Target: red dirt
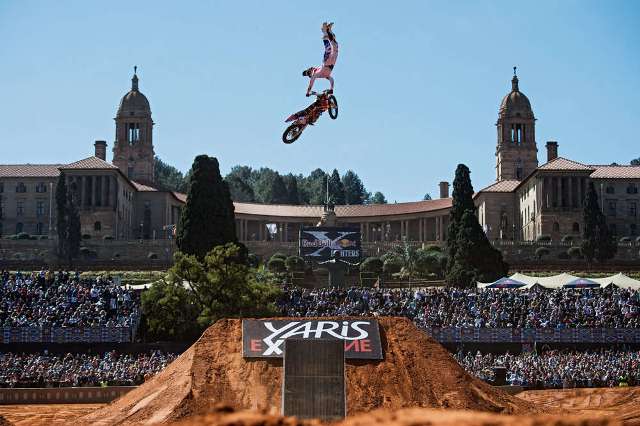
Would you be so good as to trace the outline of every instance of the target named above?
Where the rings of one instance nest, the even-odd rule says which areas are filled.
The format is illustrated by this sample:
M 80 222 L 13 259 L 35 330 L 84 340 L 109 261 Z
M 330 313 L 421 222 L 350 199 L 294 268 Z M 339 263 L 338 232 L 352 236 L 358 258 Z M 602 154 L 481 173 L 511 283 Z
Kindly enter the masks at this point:
M 210 412 L 216 405 L 223 403 L 236 409 L 252 410 L 274 415 L 279 413 L 282 378 L 282 361 L 278 359 L 246 360 L 241 355 L 241 320 L 221 320 L 209 328 L 193 346 L 170 365 L 148 382 L 100 410 L 81 418 L 85 422 L 98 425 L 127 424 L 147 424 L 177 420 L 192 415 Z M 406 407 L 420 407 L 466 409 L 498 413 L 530 413 L 538 411 L 534 405 L 507 394 L 467 374 L 446 350 L 406 318 L 379 318 L 384 356 L 384 361 L 347 361 L 346 372 L 348 414 L 352 415 L 380 408 L 395 410 Z
M 530 391 L 522 392 L 518 396 L 539 406 L 546 410 L 560 410 L 577 414 L 594 416 L 605 416 L 622 421 L 626 425 L 635 425 L 640 426 L 640 387 L 621 387 L 619 388 L 602 388 L 551 390 Z
M 13 426 L 12 423 L 11 423 L 2 416 L 0 414 L 0 426 Z

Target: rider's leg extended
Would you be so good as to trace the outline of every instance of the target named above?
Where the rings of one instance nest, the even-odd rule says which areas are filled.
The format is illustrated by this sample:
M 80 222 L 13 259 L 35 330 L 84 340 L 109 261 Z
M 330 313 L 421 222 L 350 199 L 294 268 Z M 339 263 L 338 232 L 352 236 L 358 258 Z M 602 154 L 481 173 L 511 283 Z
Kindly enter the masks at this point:
M 330 74 L 327 78 L 329 80 L 330 84 L 330 89 L 331 93 L 333 93 L 334 85 L 334 80 L 332 76 L 331 78 Z

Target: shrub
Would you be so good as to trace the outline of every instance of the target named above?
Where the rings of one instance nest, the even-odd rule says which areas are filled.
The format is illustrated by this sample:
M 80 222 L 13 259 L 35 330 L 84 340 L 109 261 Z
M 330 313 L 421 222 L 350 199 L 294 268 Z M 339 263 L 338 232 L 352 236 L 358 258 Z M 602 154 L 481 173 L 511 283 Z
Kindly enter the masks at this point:
M 31 236 L 27 233 L 25 232 L 21 232 L 15 235 L 15 236 L 17 240 L 26 240 L 30 239 Z
M 249 266 L 253 268 L 257 268 L 260 264 L 260 258 L 254 253 L 249 253 L 247 257 L 247 261 Z
M 300 272 L 304 271 L 305 267 L 305 263 L 303 258 L 299 256 L 291 256 L 285 259 L 285 266 L 288 272 Z
M 426 245 L 423 250 L 427 252 L 441 252 L 442 250 L 442 248 L 440 246 L 432 244 L 428 244 L 430 245 Z
M 37 240 L 40 238 L 36 235 L 30 235 L 29 238 L 29 240 Z
M 38 238 L 41 240 L 48 240 L 48 236 L 46 235 L 42 235 Z
M 156 253 L 150 252 L 147 254 L 147 258 L 151 260 L 156 260 L 158 259 L 158 255 Z
M 103 236 L 103 240 L 112 240 L 114 239 L 113 236 L 108 235 L 104 235 L 106 236 Z
M 384 262 L 380 258 L 376 257 L 367 257 L 360 265 L 360 272 L 370 272 L 376 274 L 382 273 L 384 266 Z
M 280 252 L 277 252 L 273 254 L 270 259 L 278 258 L 283 260 L 283 263 L 287 258 L 288 257 L 287 255 Z
M 441 260 L 444 255 L 439 251 L 425 250 L 419 249 L 416 253 L 416 269 L 422 274 L 434 274 L 440 276 L 443 270 Z
M 82 234 L 82 239 L 86 240 L 91 239 L 91 235 L 89 234 Z
M 282 273 L 286 271 L 286 269 L 285 260 L 279 257 L 272 256 L 270 260 L 268 261 L 267 266 L 267 267 L 271 272 L 276 273 Z
M 574 239 L 575 238 L 571 235 L 564 235 L 561 240 L 563 242 L 572 242 Z
M 564 252 L 560 252 L 557 257 L 561 260 L 566 260 L 570 259 L 570 257 L 568 253 L 563 251 Z
M 575 246 L 570 248 L 567 251 L 568 256 L 569 256 L 574 259 L 579 259 L 583 257 L 582 252 L 580 247 Z
M 392 274 L 400 272 L 402 268 L 402 263 L 400 259 L 396 257 L 389 257 L 384 261 L 383 266 L 383 271 L 388 274 Z
M 542 234 L 536 238 L 537 243 L 538 242 L 549 242 L 551 241 L 551 237 L 550 235 Z
M 535 255 L 537 259 L 541 259 L 544 257 L 549 255 L 550 254 L 550 250 L 548 248 L 544 247 L 540 247 L 536 249 L 535 254 Z

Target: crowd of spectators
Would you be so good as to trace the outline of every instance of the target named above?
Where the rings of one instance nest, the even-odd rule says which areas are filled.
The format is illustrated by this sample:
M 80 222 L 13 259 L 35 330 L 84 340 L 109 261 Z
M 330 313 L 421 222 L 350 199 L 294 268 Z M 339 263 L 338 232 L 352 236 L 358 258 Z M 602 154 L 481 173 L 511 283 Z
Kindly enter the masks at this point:
M 0 279 L 0 327 L 126 327 L 135 326 L 140 316 L 139 297 L 134 291 L 125 289 L 106 278 L 81 279 L 80 274 L 63 271 L 57 272 L 42 270 L 38 272 L 23 273 L 19 272 L 11 274 L 7 271 L 2 271 Z
M 121 386 L 139 385 L 158 372 L 175 359 L 175 355 L 156 351 L 139 355 L 119 354 L 114 351 L 98 355 L 79 354 L 53 355 L 46 352 L 38 354 L 12 353 L 0 353 L 0 387 L 23 388 L 40 387 Z
M 331 288 L 316 289 L 286 288 L 278 304 L 283 315 L 296 317 L 317 316 L 405 316 L 413 320 L 418 326 L 426 328 L 446 327 L 469 328 L 640 328 L 640 291 L 609 286 L 603 289 L 554 289 L 532 288 L 527 290 L 487 289 L 427 288 L 411 290 L 407 289 L 381 289 L 357 287 L 347 289 Z
M 507 372 L 506 383 L 535 389 L 548 388 L 609 387 L 626 385 L 631 386 L 640 385 L 640 351 L 610 350 L 601 349 L 594 351 L 569 351 L 549 350 L 540 354 L 532 353 L 525 353 L 514 355 L 508 353 L 499 355 L 467 352 L 460 352 L 455 355 L 457 360 L 465 370 L 483 380 L 491 382 L 495 379 L 494 367 L 499 366 L 505 367 Z

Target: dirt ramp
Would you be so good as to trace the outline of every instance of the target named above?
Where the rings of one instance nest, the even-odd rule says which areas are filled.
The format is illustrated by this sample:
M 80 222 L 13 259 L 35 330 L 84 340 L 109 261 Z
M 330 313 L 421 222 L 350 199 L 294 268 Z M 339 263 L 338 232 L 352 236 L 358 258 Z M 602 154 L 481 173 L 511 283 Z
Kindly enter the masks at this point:
M 579 414 L 595 416 L 605 416 L 622 421 L 627 425 L 635 425 L 640 426 L 640 387 L 621 387 L 619 388 L 592 388 L 530 391 L 522 392 L 518 396 L 545 409 L 559 410 Z
M 0 426 L 12 426 L 13 424 L 6 419 L 1 414 L 0 416 Z
M 242 356 L 242 329 L 240 320 L 221 320 L 212 325 L 190 349 L 150 381 L 104 408 L 84 418 L 87 422 L 100 425 L 123 424 L 150 424 L 184 418 L 191 415 L 211 412 L 218 405 L 222 403 L 230 407 L 276 415 L 281 411 L 282 359 L 245 360 Z M 523 413 L 536 411 L 533 404 L 520 400 L 469 376 L 445 349 L 417 328 L 406 318 L 378 318 L 385 360 L 372 362 L 348 360 L 346 368 L 347 406 L 349 416 L 379 408 L 397 409 L 407 407 L 454 408 L 504 413 Z

